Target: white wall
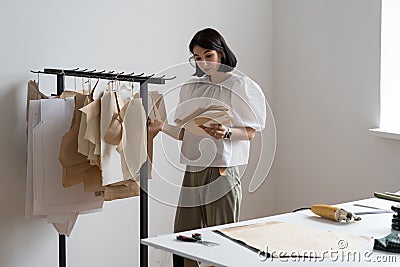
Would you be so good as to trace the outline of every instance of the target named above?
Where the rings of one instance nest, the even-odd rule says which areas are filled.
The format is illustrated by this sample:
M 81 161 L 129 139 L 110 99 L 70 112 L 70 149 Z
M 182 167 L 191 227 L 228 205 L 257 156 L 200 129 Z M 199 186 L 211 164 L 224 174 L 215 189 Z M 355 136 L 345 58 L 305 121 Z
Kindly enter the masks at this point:
M 317 203 L 337 203 L 371 196 L 374 191 L 399 190 L 400 156 L 400 142 L 392 140 L 369 136 L 368 129 L 379 126 L 379 48 L 380 0 L 301 0 L 280 0 L 275 2 L 274 15 L 275 19 L 274 38 L 274 80 L 273 99 L 278 141 L 277 155 L 274 165 L 275 194 L 276 212 L 284 212 Z
M 50 225 L 40 219 L 24 220 L 26 136 L 25 131 L 26 81 L 35 78 L 28 70 L 49 67 L 78 67 L 155 72 L 187 60 L 189 53 L 186 48 L 195 31 L 210 25 L 221 31 L 239 58 L 238 68 L 261 84 L 272 106 L 276 121 L 278 144 L 276 158 L 269 179 L 253 195 L 246 192 L 251 173 L 247 173 L 243 181 L 244 196 L 241 219 L 253 218 L 286 211 L 316 203 L 334 203 L 371 196 L 372 191 L 398 190 L 399 157 L 400 142 L 369 136 L 368 129 L 379 125 L 379 28 L 380 0 L 301 0 L 253 1 L 251 6 L 245 1 L 203 1 L 199 4 L 193 1 L 58 1 L 43 0 L 39 1 L 3 1 L 0 6 L 1 63 L 0 67 L 1 155 L 2 185 L 0 189 L 0 266 L 57 266 L 57 235 Z M 138 266 L 138 198 L 106 203 L 103 213 L 81 216 L 67 242 L 68 266 Z M 172 231 L 174 208 L 152 200 L 150 206 L 150 234 L 160 234 Z M 167 264 L 170 258 L 161 252 L 152 250 L 152 267 Z M 169 197 L 155 178 L 150 184 L 150 191 L 159 196 Z M 55 88 L 43 88 L 49 92 Z M 263 135 L 264 144 L 269 142 Z
M 0 189 L 0 266 L 9 267 L 29 266 L 34 267 L 58 266 L 58 238 L 55 230 L 42 219 L 24 220 L 24 211 L 26 167 L 25 157 L 26 151 L 25 120 L 26 96 L 26 82 L 37 77 L 28 71 L 42 69 L 46 67 L 73 68 L 77 67 L 153 73 L 175 64 L 186 62 L 189 55 L 188 44 L 195 31 L 208 26 L 218 29 L 225 37 L 239 59 L 238 69 L 250 76 L 262 86 L 268 98 L 272 96 L 272 22 L 272 1 L 252 1 L 251 6 L 245 1 L 216 1 L 206 0 L 201 2 L 180 0 L 168 1 L 134 1 L 130 0 L 104 1 L 53 1 L 49 0 L 29 1 L 1 1 L 0 32 L 1 40 L 0 63 L 1 153 L 2 185 Z M 85 266 L 138 266 L 138 198 L 105 203 L 103 213 L 80 216 L 70 238 L 67 239 L 67 265 L 76 267 Z M 242 219 L 258 217 L 272 213 L 273 201 L 272 180 L 266 183 L 252 195 L 247 192 L 250 173 L 243 180 L 244 197 L 242 208 Z M 150 206 L 150 234 L 168 233 L 172 231 L 174 208 L 152 200 Z M 151 251 L 151 266 L 168 265 L 169 257 L 158 251 Z M 42 89 L 49 93 L 54 91 L 55 82 L 53 78 L 42 76 L 40 81 L 46 86 Z M 161 196 L 168 196 L 156 179 L 150 182 L 150 191 Z M 168 172 L 181 178 L 181 173 Z M 259 202 L 266 203 L 260 208 Z

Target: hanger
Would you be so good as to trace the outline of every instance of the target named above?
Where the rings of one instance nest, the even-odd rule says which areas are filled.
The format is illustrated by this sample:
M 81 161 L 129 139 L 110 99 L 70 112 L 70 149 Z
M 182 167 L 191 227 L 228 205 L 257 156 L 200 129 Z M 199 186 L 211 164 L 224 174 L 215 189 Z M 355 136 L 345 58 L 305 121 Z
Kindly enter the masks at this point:
M 94 96 L 93 98 L 95 90 L 98 84 L 100 79 L 97 79 L 97 80 L 93 88 L 94 89 L 90 89 L 92 90 L 90 91 L 88 96 L 90 101 L 94 101 Z
M 38 72 L 37 75 L 37 85 L 39 89 L 40 87 L 39 88 L 40 81 L 40 72 Z

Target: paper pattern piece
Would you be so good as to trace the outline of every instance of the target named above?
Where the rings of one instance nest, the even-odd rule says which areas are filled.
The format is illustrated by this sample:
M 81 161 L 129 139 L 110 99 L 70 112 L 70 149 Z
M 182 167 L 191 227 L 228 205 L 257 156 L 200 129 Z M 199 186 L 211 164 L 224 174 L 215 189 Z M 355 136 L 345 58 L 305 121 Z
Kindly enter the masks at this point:
M 53 99 L 41 100 L 40 107 L 41 122 L 33 129 L 32 170 L 33 176 L 32 180 L 33 194 L 34 199 L 33 204 L 33 215 L 65 214 L 101 208 L 103 203 L 102 198 L 96 197 L 91 193 L 85 193 L 83 189 L 83 183 L 69 188 L 62 187 L 62 167 L 58 159 L 61 140 L 64 133 L 68 131 L 74 108 L 74 100 L 70 98 L 68 99 Z
M 146 135 L 147 130 L 146 127 L 146 117 L 144 109 L 142 105 L 142 101 L 139 97 L 138 99 L 131 99 L 124 107 L 121 112 L 121 115 L 123 119 L 123 124 L 122 131 L 123 131 L 121 144 L 118 148 L 118 152 L 120 152 L 121 158 L 121 167 L 125 178 L 126 176 L 133 180 L 138 180 L 140 176 L 140 168 L 147 158 Z
M 309 255 L 312 250 L 312 255 L 318 257 L 329 257 L 329 253 L 324 253 L 325 251 L 334 250 L 347 252 L 348 251 L 360 251 L 372 238 L 368 237 L 315 228 L 308 226 L 275 221 L 268 222 L 222 229 L 218 231 L 233 239 L 239 240 L 252 247 L 262 251 L 271 253 L 273 257 L 283 256 L 284 254 L 289 255 L 294 252 L 298 255 Z M 341 239 L 346 246 L 340 244 Z
M 190 114 L 189 114 L 182 118 L 176 118 L 175 123 L 180 126 L 181 126 L 192 133 L 199 136 L 208 136 L 208 134 L 204 129 L 205 127 L 209 127 L 213 124 L 219 124 L 229 126 L 231 126 L 233 120 L 233 116 L 229 110 L 225 107 L 221 106 L 212 106 L 205 109 L 200 107 Z

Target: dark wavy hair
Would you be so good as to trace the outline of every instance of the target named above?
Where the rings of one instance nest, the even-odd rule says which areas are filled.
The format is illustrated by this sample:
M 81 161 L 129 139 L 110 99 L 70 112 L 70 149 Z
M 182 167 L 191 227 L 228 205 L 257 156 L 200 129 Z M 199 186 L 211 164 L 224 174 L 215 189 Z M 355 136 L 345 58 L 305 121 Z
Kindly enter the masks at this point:
M 231 71 L 235 68 L 237 64 L 237 60 L 234 54 L 230 48 L 229 48 L 224 39 L 220 33 L 214 29 L 210 28 L 205 28 L 205 29 L 198 31 L 194 36 L 191 41 L 189 45 L 189 50 L 193 55 L 193 48 L 197 45 L 205 49 L 215 50 L 221 54 L 221 64 L 218 70 L 222 72 L 227 72 Z M 196 65 L 196 69 L 195 76 L 200 77 L 206 74 Z

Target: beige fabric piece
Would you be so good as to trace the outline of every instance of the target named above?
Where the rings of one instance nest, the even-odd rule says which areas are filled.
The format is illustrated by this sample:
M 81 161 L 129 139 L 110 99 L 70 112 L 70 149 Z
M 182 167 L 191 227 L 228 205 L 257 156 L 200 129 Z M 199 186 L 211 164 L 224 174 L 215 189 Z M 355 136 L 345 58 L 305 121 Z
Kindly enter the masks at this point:
M 113 185 L 110 185 L 106 186 L 102 195 L 103 195 L 105 201 L 109 201 L 137 196 L 139 196 L 140 192 L 140 188 L 139 184 L 135 181 L 131 180 L 127 180 L 127 181 L 120 182 Z
M 88 157 L 87 157 L 90 162 L 91 165 L 95 165 L 99 167 L 100 169 L 101 164 L 99 156 L 95 154 L 96 146 L 95 144 L 90 143 L 89 146 L 89 150 Z

